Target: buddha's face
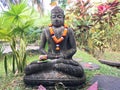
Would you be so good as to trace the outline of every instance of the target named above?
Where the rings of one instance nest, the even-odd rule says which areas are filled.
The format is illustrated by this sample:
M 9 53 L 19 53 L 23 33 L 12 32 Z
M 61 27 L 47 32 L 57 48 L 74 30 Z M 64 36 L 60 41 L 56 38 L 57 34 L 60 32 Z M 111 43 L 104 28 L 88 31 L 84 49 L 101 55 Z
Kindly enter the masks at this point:
M 51 15 L 51 17 L 52 25 L 56 27 L 59 27 L 64 25 L 64 17 L 63 13 L 57 12 L 53 12 Z

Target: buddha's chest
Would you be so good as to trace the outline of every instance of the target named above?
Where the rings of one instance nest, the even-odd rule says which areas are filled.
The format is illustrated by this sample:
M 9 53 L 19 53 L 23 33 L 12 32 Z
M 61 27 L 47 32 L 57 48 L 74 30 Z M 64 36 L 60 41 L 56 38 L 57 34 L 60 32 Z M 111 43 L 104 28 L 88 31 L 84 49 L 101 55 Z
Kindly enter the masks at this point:
M 53 31 L 55 36 L 58 38 L 62 37 L 62 36 L 64 33 L 65 28 L 63 27 L 61 28 L 52 28 L 52 32 Z M 46 31 L 46 35 L 47 39 L 50 39 L 52 36 L 49 29 Z M 65 37 L 68 36 L 68 30 L 67 33 Z
M 63 31 L 64 33 L 64 28 L 54 28 L 53 31 L 54 31 L 54 35 L 58 38 L 62 37 Z

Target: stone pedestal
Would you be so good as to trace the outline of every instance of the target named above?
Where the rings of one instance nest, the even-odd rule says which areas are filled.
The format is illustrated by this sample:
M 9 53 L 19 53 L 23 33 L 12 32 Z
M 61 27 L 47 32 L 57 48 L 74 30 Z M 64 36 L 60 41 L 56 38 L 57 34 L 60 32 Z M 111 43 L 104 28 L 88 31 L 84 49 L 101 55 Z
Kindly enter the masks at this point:
M 85 75 L 84 75 L 81 77 L 76 77 L 65 74 L 64 73 L 53 70 L 49 70 L 51 71 L 42 72 L 34 74 L 24 76 L 24 82 L 26 85 L 33 86 L 37 86 L 41 85 L 48 86 L 55 86 L 55 84 L 61 82 L 66 86 L 79 86 L 85 83 L 86 77 L 85 79 Z

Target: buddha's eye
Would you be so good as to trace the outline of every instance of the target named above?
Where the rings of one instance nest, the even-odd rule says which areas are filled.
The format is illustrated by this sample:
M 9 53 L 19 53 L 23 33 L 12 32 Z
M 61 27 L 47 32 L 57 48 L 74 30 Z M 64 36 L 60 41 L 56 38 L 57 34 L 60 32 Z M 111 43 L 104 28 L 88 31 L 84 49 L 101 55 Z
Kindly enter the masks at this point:
M 52 18 L 56 18 L 56 15 L 52 15 Z
M 60 15 L 56 16 L 59 18 L 62 18 L 62 16 Z

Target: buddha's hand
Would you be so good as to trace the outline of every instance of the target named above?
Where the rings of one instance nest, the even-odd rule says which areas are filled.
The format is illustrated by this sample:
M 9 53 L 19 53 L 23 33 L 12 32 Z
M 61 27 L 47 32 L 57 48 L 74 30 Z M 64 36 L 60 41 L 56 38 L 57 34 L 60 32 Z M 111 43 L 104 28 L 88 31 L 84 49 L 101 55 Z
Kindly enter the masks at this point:
M 46 60 L 47 59 L 47 55 L 40 55 L 39 58 L 39 60 Z

